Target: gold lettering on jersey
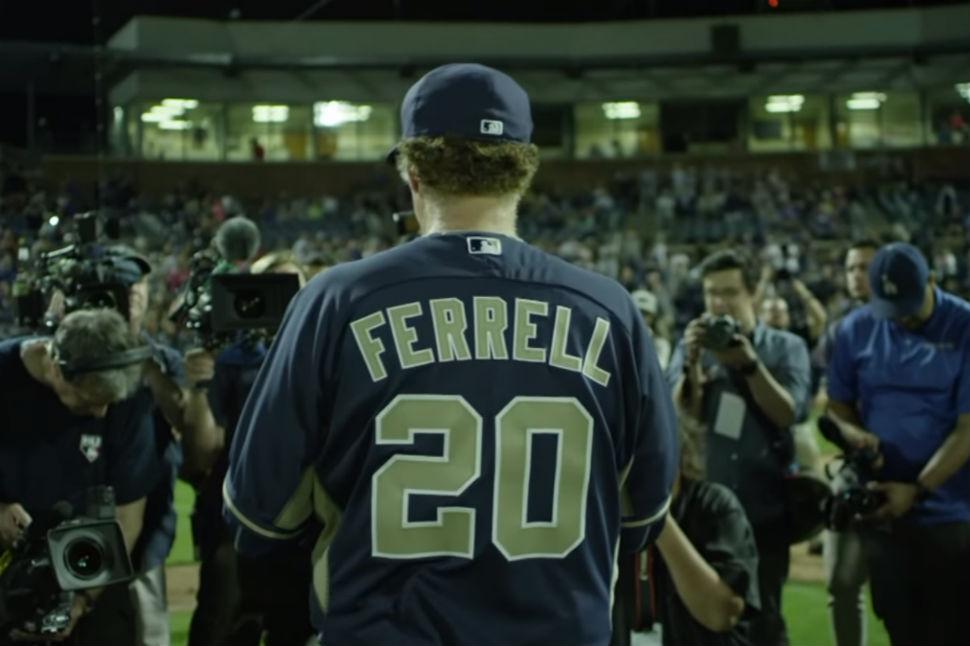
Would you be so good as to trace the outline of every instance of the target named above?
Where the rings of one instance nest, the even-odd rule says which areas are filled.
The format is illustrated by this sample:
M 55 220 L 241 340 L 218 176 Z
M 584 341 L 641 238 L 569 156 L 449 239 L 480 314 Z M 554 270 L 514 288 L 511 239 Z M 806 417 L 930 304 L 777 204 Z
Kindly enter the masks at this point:
M 546 363 L 546 352 L 545 348 L 530 347 L 529 342 L 535 339 L 537 334 L 537 325 L 530 320 L 534 316 L 546 316 L 548 312 L 548 303 L 534 300 L 515 298 L 515 307 L 513 353 L 513 359 L 518 361 L 542 363 Z
M 377 382 L 387 377 L 387 373 L 380 356 L 385 352 L 385 346 L 380 338 L 375 338 L 370 334 L 377 328 L 385 325 L 385 316 L 380 310 L 356 320 L 349 324 L 372 381 Z
M 431 299 L 430 304 L 435 335 L 438 362 L 462 361 L 471 360 L 471 353 L 465 335 L 467 324 L 464 306 L 461 300 L 457 298 Z
M 570 308 L 562 306 L 556 306 L 556 315 L 549 359 L 549 365 L 574 372 L 581 372 L 583 363 L 580 357 L 568 354 L 567 349 L 570 322 L 572 313 Z
M 556 305 L 551 338 L 547 344 L 537 345 L 538 327 L 536 319 L 550 315 L 550 304 L 543 301 L 516 298 L 513 304 L 494 296 L 475 296 L 472 300 L 472 312 L 466 311 L 464 302 L 457 297 L 428 300 L 426 311 L 419 302 L 410 302 L 377 311 L 353 321 L 350 325 L 355 340 L 372 381 L 377 382 L 389 376 L 382 356 L 386 351 L 387 330 L 379 333 L 380 328 L 388 326 L 401 369 L 409 369 L 435 363 L 476 360 L 508 360 L 510 355 L 507 343 L 512 342 L 512 360 L 534 363 L 547 363 L 552 367 L 580 374 L 602 386 L 607 386 L 612 374 L 599 366 L 610 332 L 610 320 L 597 317 L 586 347 L 573 348 L 580 354 L 569 354 L 570 339 L 578 336 L 573 325 L 573 308 Z M 434 339 L 420 337 L 411 321 L 426 315 L 430 317 L 430 325 L 422 328 L 433 330 Z M 510 309 L 513 320 L 512 338 L 508 340 Z M 470 346 L 468 334 L 474 342 L 474 354 Z
M 477 296 L 473 298 L 475 338 L 475 358 L 479 360 L 496 359 L 504 360 L 508 359 L 508 352 L 505 339 L 505 332 L 508 326 L 508 314 L 506 301 L 498 297 L 485 297 Z
M 583 361 L 583 374 L 590 379 L 605 387 L 608 383 L 611 377 L 610 373 L 597 366 L 602 350 L 610 330 L 610 324 L 607 320 L 597 317 L 595 327 Z
M 430 348 L 415 350 L 414 345 L 418 340 L 417 331 L 406 323 L 409 319 L 421 316 L 422 312 L 421 304 L 417 302 L 412 302 L 388 308 L 386 310 L 397 354 L 401 367 L 405 369 L 418 367 L 435 362 L 434 354 Z

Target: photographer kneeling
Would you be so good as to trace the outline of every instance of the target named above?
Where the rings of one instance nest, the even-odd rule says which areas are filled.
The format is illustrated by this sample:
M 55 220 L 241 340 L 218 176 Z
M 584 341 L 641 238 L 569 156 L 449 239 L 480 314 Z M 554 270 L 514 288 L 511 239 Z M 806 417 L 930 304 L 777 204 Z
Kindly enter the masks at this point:
M 685 334 L 672 359 L 668 374 L 674 385 L 674 398 L 681 414 L 706 427 L 706 471 L 708 480 L 724 485 L 739 498 L 753 529 L 759 553 L 758 577 L 762 611 L 751 623 L 751 642 L 758 644 L 788 644 L 781 606 L 782 587 L 788 575 L 790 526 L 784 479 L 795 457 L 791 427 L 804 416 L 810 389 L 809 353 L 803 340 L 787 332 L 771 329 L 756 320 L 753 297 L 757 279 L 748 259 L 728 249 L 711 255 L 700 265 L 706 314 L 688 324 Z
M 112 486 L 117 504 L 116 513 L 129 553 L 141 532 L 145 496 L 158 480 L 151 417 L 142 400 L 129 398 L 140 384 L 144 357 L 133 351 L 138 345 L 123 317 L 111 309 L 73 311 L 60 323 L 53 338 L 19 338 L 0 341 L 0 542 L 5 549 L 23 538 L 32 522 L 42 523 L 62 500 L 75 509 L 82 509 L 88 489 L 101 484 Z M 0 643 L 16 640 L 51 640 L 77 644 L 128 644 L 134 641 L 134 623 L 126 583 L 96 590 L 75 593 L 68 626 L 58 634 L 41 636 L 20 631 L 0 635 Z
M 912 245 L 895 243 L 882 248 L 869 265 L 870 303 L 848 314 L 837 330 L 828 373 L 829 413 L 838 423 L 848 445 L 877 451 L 875 482 L 868 486 L 882 497 L 883 504 L 869 520 L 887 521 L 890 531 L 869 530 L 861 534 L 868 559 L 874 609 L 886 626 L 893 644 L 964 644 L 970 631 L 970 405 L 970 305 L 936 287 L 924 256 Z

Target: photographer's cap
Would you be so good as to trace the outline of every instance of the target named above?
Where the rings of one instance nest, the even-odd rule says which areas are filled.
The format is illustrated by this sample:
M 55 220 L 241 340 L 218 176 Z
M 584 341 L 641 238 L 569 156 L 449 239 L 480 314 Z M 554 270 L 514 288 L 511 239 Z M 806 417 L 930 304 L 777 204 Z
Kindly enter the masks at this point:
M 926 285 L 929 279 L 929 267 L 923 254 L 915 247 L 906 243 L 892 243 L 880 249 L 869 266 L 870 306 L 873 313 L 880 318 L 900 318 L 915 315 L 923 305 Z
M 530 142 L 533 128 L 529 97 L 523 88 L 507 74 L 481 64 L 461 63 L 441 66 L 430 71 L 414 84 L 405 95 L 401 108 L 402 138 L 446 136 L 487 141 L 499 141 Z M 397 151 L 396 146 L 388 156 L 388 161 L 393 161 Z

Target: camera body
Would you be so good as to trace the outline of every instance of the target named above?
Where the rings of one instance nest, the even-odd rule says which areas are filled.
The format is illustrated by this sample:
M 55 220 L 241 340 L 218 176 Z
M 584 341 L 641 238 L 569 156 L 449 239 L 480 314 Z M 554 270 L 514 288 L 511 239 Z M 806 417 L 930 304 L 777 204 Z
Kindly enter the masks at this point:
M 72 518 L 71 505 L 59 502 L 49 515 L 60 518 L 59 522 L 40 524 L 36 521 L 17 545 L 0 556 L 0 627 L 7 631 L 15 628 L 25 632 L 41 635 L 53 635 L 65 629 L 70 624 L 70 614 L 75 591 L 101 587 L 132 580 L 133 572 L 121 528 L 116 519 L 113 490 L 106 486 L 99 486 L 87 491 L 87 507 L 84 514 Z
M 870 448 L 858 449 L 847 444 L 836 424 L 828 417 L 821 417 L 818 422 L 818 426 L 824 437 L 844 451 L 843 462 L 837 474 L 841 483 L 837 490 L 823 501 L 822 508 L 826 526 L 833 531 L 844 531 L 856 525 L 859 519 L 868 516 L 880 508 L 886 501 L 884 492 L 870 490 L 866 486 L 868 482 L 875 479 L 875 465 L 879 457 L 877 452 Z
M 704 325 L 704 332 L 701 341 L 701 345 L 706 349 L 714 351 L 721 351 L 729 349 L 735 345 L 734 337 L 741 332 L 740 324 L 732 317 L 728 315 L 720 315 L 718 316 L 713 316 L 705 320 Z
M 181 307 L 170 316 L 172 320 L 183 325 L 198 336 L 203 347 L 214 350 L 242 339 L 246 342 L 255 345 L 258 341 L 267 339 L 275 332 L 282 320 L 289 302 L 299 289 L 299 278 L 293 274 L 256 274 L 234 273 L 232 265 L 223 259 L 215 250 L 208 249 L 196 252 L 191 261 L 191 273 Z
M 64 295 L 64 313 L 87 308 L 113 308 L 127 319 L 129 315 L 128 286 L 116 278 L 114 268 L 118 258 L 107 251 L 97 238 L 98 221 L 96 213 L 90 212 L 74 216 L 74 242 L 63 248 L 40 254 L 26 271 L 19 272 L 13 290 L 17 308 L 18 325 L 34 329 L 56 327 L 56 321 L 45 321 L 46 305 L 56 289 Z M 23 247 L 17 257 L 25 263 L 29 261 L 29 250 Z

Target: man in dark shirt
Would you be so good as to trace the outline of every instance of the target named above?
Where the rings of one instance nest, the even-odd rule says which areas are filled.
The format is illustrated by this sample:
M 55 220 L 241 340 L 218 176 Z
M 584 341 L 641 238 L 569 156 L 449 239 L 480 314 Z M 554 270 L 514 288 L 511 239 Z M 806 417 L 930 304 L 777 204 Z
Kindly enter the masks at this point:
M 82 510 L 86 489 L 98 485 L 110 485 L 114 490 L 118 517 L 130 552 L 141 531 L 146 496 L 158 479 L 157 462 L 154 458 L 151 418 L 144 399 L 130 397 L 140 384 L 141 364 L 112 369 L 84 370 L 72 377 L 70 367 L 79 368 L 134 348 L 137 342 L 124 319 L 114 310 L 81 310 L 70 314 L 61 322 L 53 338 L 13 339 L 0 342 L 0 540 L 6 547 L 19 538 L 34 518 L 42 518 L 62 499 Z M 134 629 L 126 584 L 76 595 L 71 612 L 72 643 L 133 643 Z
M 727 486 L 739 499 L 754 530 L 759 552 L 759 581 L 761 612 L 752 625 L 752 642 L 775 645 L 788 643 L 781 607 L 781 592 L 789 567 L 789 521 L 783 481 L 792 464 L 794 453 L 791 427 L 806 415 L 810 382 L 808 350 L 803 340 L 787 332 L 772 329 L 756 321 L 753 295 L 757 279 L 749 260 L 734 251 L 721 251 L 707 258 L 701 266 L 706 315 L 691 322 L 671 361 L 667 376 L 674 386 L 674 398 L 683 414 L 706 427 L 706 479 Z M 702 347 L 710 316 L 730 315 L 741 328 L 726 349 L 716 351 Z
M 658 540 L 656 550 L 651 550 L 651 570 L 657 607 L 657 617 L 663 627 L 663 642 L 665 646 L 690 644 L 696 646 L 747 646 L 752 643 L 750 634 L 751 622 L 761 605 L 758 587 L 758 554 L 753 532 L 740 503 L 730 490 L 720 484 L 682 477 L 671 508 L 671 515 L 678 528 L 668 527 Z M 684 570 L 683 561 L 691 557 L 690 547 L 711 569 L 709 585 L 703 587 L 695 586 L 693 591 L 686 590 L 696 578 Z M 719 597 L 734 595 L 727 603 L 735 604 L 734 613 L 717 608 L 701 615 L 684 601 L 688 594 L 707 596 L 708 606 Z M 689 541 L 690 549 L 675 543 L 676 538 L 666 534 L 679 532 Z

